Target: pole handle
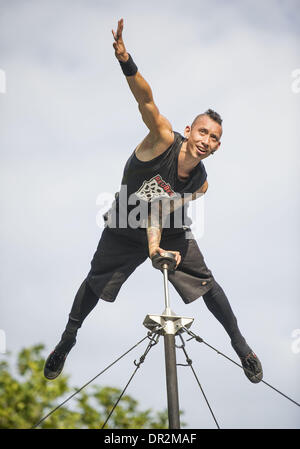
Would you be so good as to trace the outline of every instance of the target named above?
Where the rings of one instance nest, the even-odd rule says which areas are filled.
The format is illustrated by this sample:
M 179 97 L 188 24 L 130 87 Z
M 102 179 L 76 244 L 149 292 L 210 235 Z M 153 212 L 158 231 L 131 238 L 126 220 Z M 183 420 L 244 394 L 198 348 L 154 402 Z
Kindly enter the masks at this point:
M 153 256 L 152 259 L 152 264 L 154 268 L 162 270 L 165 268 L 170 271 L 174 271 L 176 266 L 176 259 L 174 254 L 170 252 L 166 251 L 165 250 L 164 256 L 162 256 L 158 253 Z

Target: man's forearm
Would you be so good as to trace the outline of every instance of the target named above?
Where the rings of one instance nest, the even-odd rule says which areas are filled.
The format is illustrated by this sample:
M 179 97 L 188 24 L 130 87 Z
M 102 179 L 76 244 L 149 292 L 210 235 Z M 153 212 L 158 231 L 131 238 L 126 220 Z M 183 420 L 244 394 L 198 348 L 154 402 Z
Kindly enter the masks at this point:
M 148 243 L 149 255 L 151 258 L 154 254 L 156 249 L 159 247 L 161 239 L 161 228 L 158 226 L 151 226 L 147 227 L 147 233 Z
M 153 97 L 151 87 L 138 71 L 134 76 L 126 76 L 127 81 L 131 91 L 135 98 L 138 104 L 142 104 L 149 103 L 153 101 Z
M 113 36 L 115 41 L 113 44 L 115 51 L 115 56 L 119 61 L 121 65 L 123 71 L 126 76 L 127 81 L 132 92 L 138 104 L 143 104 L 148 103 L 153 101 L 152 91 L 149 85 L 137 70 L 138 69 L 127 50 L 124 43 L 122 35 L 123 29 L 123 19 L 118 20 L 118 27 L 116 32 L 112 31 Z
M 162 229 L 162 209 L 160 203 L 155 203 L 150 209 L 148 217 L 147 227 L 146 232 L 147 230 L 148 246 L 150 258 L 155 253 L 155 249 L 159 247 L 161 239 Z
M 183 197 L 179 197 L 172 199 L 162 199 L 162 204 L 160 212 L 161 216 L 162 227 L 164 227 L 164 225 L 168 216 L 172 213 L 183 207 L 188 203 L 197 199 L 202 196 L 204 192 L 202 188 L 192 193 L 184 193 Z
M 196 199 L 203 195 L 206 188 L 202 190 L 202 188 L 191 194 L 184 195 L 184 198 L 180 197 L 174 200 L 170 201 L 171 200 L 164 201 L 164 200 L 152 203 L 149 214 L 146 228 L 148 240 L 149 255 L 152 256 L 154 251 L 160 245 L 162 230 L 165 226 L 168 218 L 171 213 L 174 212 L 180 208 L 184 207 L 187 203 Z

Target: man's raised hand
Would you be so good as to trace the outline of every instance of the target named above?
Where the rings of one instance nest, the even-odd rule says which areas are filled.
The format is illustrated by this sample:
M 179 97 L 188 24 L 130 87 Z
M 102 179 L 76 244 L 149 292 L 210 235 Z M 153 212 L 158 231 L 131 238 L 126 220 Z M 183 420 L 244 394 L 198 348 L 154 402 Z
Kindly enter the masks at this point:
M 118 21 L 118 27 L 116 32 L 112 31 L 113 36 L 115 41 L 113 44 L 113 46 L 115 50 L 115 54 L 116 58 L 120 61 L 125 62 L 128 60 L 129 56 L 126 50 L 123 40 L 122 36 L 123 26 L 123 18 Z

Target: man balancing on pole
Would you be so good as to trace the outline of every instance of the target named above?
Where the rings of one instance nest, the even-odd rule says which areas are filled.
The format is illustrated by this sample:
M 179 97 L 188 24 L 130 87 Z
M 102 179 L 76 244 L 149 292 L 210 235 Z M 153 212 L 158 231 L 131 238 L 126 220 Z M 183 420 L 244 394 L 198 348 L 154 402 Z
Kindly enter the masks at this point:
M 113 31 L 115 55 L 127 80 L 129 87 L 137 102 L 143 120 L 149 130 L 148 134 L 132 153 L 125 166 L 120 189 L 111 208 L 104 216 L 106 225 L 91 263 L 91 268 L 76 294 L 66 327 L 58 344 L 46 360 L 44 374 L 47 379 L 55 379 L 62 371 L 66 357 L 75 344 L 77 332 L 86 317 L 96 305 L 100 298 L 111 303 L 115 300 L 122 285 L 134 270 L 149 257 L 169 251 L 174 254 L 177 268 L 169 273 L 169 279 L 185 303 L 190 303 L 202 296 L 207 307 L 223 326 L 230 337 L 232 346 L 241 360 L 246 375 L 252 383 L 259 383 L 263 376 L 261 364 L 258 358 L 247 344 L 238 327 L 236 318 L 224 292 L 208 268 L 190 229 L 186 224 L 186 204 L 206 192 L 208 187 L 206 172 L 202 161 L 220 148 L 220 140 L 222 133 L 222 120 L 219 114 L 210 109 L 196 117 L 191 125 L 185 127 L 184 136 L 173 130 L 171 124 L 159 111 L 153 99 L 151 88 L 139 72 L 132 58 L 127 52 L 122 38 L 123 18 L 118 23 L 117 32 Z M 161 206 L 166 204 L 169 200 L 169 208 Z M 134 207 L 138 201 L 140 208 Z

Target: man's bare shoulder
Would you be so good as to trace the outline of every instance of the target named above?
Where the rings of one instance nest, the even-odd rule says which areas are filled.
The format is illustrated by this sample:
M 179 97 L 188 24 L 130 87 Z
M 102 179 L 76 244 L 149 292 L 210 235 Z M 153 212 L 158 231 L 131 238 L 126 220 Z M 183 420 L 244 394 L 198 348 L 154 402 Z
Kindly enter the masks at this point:
M 174 133 L 172 129 L 166 129 L 165 131 L 161 131 L 159 135 L 155 135 L 150 132 L 136 148 L 135 151 L 136 157 L 140 160 L 144 162 L 150 161 L 161 154 L 165 151 L 171 146 L 174 141 L 175 137 Z

